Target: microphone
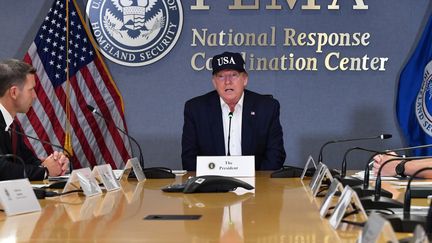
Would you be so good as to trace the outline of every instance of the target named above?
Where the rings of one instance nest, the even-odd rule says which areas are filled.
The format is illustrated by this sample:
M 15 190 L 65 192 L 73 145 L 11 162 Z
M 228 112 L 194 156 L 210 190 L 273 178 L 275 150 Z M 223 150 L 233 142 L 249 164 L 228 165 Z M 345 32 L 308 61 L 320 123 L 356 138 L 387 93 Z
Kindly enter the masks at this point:
M 298 177 L 302 174 L 303 168 L 301 168 L 290 166 L 283 166 L 282 168 L 278 170 L 273 172 L 271 175 L 272 178 L 289 178 Z M 364 140 L 381 139 L 387 139 L 392 137 L 392 135 L 390 134 L 380 134 L 382 135 L 371 137 L 357 138 L 349 139 L 337 140 L 329 141 L 323 144 L 320 149 L 318 160 L 318 162 L 322 162 L 323 155 L 323 151 L 324 147 L 328 145 L 328 144 L 335 143 L 347 142 Z M 307 170 L 306 175 L 308 176 L 312 175 L 315 171 L 316 170 L 312 168 Z M 336 176 L 341 173 L 336 170 L 337 169 L 334 169 L 330 170 L 332 175 L 336 177 Z M 361 181 L 356 183 L 356 185 L 361 184 Z M 346 174 L 346 170 L 345 168 L 345 172 Z
M 384 139 L 388 139 L 392 137 L 392 135 L 390 134 L 381 134 L 381 135 L 370 137 L 357 138 L 347 139 L 337 140 L 329 141 L 323 144 L 320 149 L 318 160 L 318 162 L 322 162 L 323 160 L 323 151 L 324 147 L 330 144 L 334 143 L 338 143 L 355 141 L 370 140 L 379 139 L 383 140 Z
M 229 112 L 228 116 L 229 118 L 229 126 L 228 137 L 227 148 L 228 146 L 227 151 L 228 151 L 227 154 L 228 156 L 232 155 L 230 153 L 230 137 L 231 123 L 233 115 L 233 112 Z
M 364 181 L 354 177 L 348 177 L 346 176 L 347 166 L 347 157 L 350 152 L 357 150 L 374 153 L 374 156 L 378 154 L 383 154 L 392 155 L 390 150 L 382 151 L 378 151 L 370 149 L 368 149 L 360 147 L 352 147 L 347 150 L 344 154 L 342 162 L 341 169 L 340 178 L 338 178 L 344 186 L 348 185 L 352 187 L 357 186 L 364 184 Z M 394 151 L 398 151 L 397 148 L 396 150 L 392 150 Z M 368 182 L 367 184 L 366 188 L 368 186 Z M 371 161 L 371 158 L 370 160 L 367 161 Z M 361 196 L 360 194 L 357 195 Z M 390 197 L 392 196 L 391 194 Z
M 15 133 L 26 137 L 40 142 L 43 144 L 46 144 L 61 150 L 65 152 L 70 161 L 69 162 L 69 173 L 71 173 L 73 169 L 73 165 L 72 167 L 73 161 L 73 157 L 67 149 L 60 145 L 54 144 L 48 141 L 42 140 L 38 138 L 24 133 L 16 129 L 11 129 L 10 127 L 10 131 Z
M 428 170 L 432 170 L 432 167 L 425 167 L 416 171 L 411 177 L 408 182 L 405 193 L 403 211 L 402 217 L 399 215 L 394 214 L 385 216 L 385 217 L 392 225 L 393 229 L 397 232 L 413 232 L 417 224 L 420 224 L 423 228 L 428 229 L 426 226 L 429 218 L 432 211 L 430 205 L 427 216 L 419 215 L 410 215 L 411 201 L 411 183 L 414 178 L 420 173 Z
M 375 187 L 375 191 L 373 196 L 369 196 L 360 198 L 361 202 L 365 209 L 377 209 L 398 208 L 402 208 L 403 204 L 400 202 L 396 200 L 389 198 L 382 198 L 381 195 L 381 172 L 385 165 L 393 161 L 400 160 L 402 159 L 406 161 L 416 160 L 421 159 L 432 158 L 432 156 L 420 156 L 416 157 L 411 157 L 399 158 L 401 157 L 394 158 L 387 160 L 383 163 L 382 164 L 379 169 L 376 178 Z
M 360 198 L 372 195 L 374 195 L 375 189 L 369 185 L 369 162 L 378 154 L 385 154 L 397 157 L 394 155 L 389 153 L 392 152 L 388 150 L 384 151 L 379 151 L 358 147 L 354 147 L 349 149 L 348 149 L 344 155 L 342 166 L 341 175 L 339 179 L 344 186 L 347 185 L 351 186 L 352 188 L 357 194 Z M 365 175 L 363 181 L 357 178 L 353 177 L 346 177 L 346 159 L 348 154 L 354 150 L 358 150 L 366 152 L 374 153 L 368 160 L 365 171 L 367 170 L 367 176 Z M 382 196 L 392 198 L 393 194 L 386 190 L 382 189 L 381 194 Z
M 144 173 L 145 177 L 151 179 L 173 178 L 175 178 L 175 174 L 172 173 L 171 169 L 163 167 L 157 167 L 145 168 L 144 166 L 144 162 L 142 150 L 138 142 L 131 136 L 125 131 L 117 126 L 113 121 L 106 118 L 100 113 L 92 106 L 87 104 L 86 107 L 94 114 L 95 114 L 103 119 L 108 123 L 112 124 L 116 129 L 128 137 L 128 139 L 132 140 L 136 145 L 139 151 L 139 160 Z
M 371 160 L 372 162 L 373 157 L 374 157 L 379 154 L 384 154 L 391 155 L 393 156 L 402 158 L 402 156 L 399 156 L 390 154 L 391 151 L 395 152 L 404 151 L 413 150 L 417 149 L 422 148 L 432 147 L 432 144 L 425 144 L 427 145 L 422 145 L 409 147 L 405 147 L 393 149 L 382 151 L 376 151 L 370 150 L 371 152 L 375 152 L 375 154 L 370 157 L 365 166 L 364 175 L 363 186 L 363 190 L 369 190 L 369 179 L 370 171 L 369 164 Z

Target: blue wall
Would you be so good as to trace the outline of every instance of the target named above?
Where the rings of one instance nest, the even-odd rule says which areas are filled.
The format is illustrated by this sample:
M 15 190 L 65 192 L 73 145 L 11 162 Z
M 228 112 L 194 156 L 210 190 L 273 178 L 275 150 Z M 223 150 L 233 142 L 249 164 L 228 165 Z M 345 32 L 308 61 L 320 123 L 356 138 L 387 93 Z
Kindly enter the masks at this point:
M 182 33 L 176 45 L 167 56 L 153 64 L 141 67 L 127 67 L 105 60 L 124 99 L 127 124 L 130 132 L 141 144 L 147 165 L 181 168 L 181 136 L 183 121 L 183 106 L 185 101 L 212 89 L 210 70 L 196 71 L 191 66 L 191 58 L 195 53 L 204 52 L 208 58 L 225 50 L 252 53 L 256 56 L 278 57 L 292 53 L 297 57 L 316 57 L 318 61 L 317 71 L 249 71 L 249 89 L 261 93 L 272 94 L 281 102 L 281 117 L 287 154 L 286 164 L 302 166 L 309 154 L 316 156 L 321 145 L 328 140 L 377 135 L 384 132 L 393 134 L 394 138 L 384 143 L 370 142 L 330 146 L 325 151 L 325 161 L 331 167 L 339 167 L 343 152 L 346 148 L 359 145 L 379 149 L 398 147 L 404 144 L 397 126 L 394 109 L 398 75 L 411 53 L 430 13 L 430 3 L 426 0 L 364 0 L 369 10 L 352 10 L 353 0 L 340 1 L 340 10 L 328 10 L 327 5 L 333 0 L 316 0 L 322 5 L 320 10 L 301 10 L 306 1 L 299 0 L 292 11 L 284 0 L 276 1 L 282 6 L 283 10 L 267 10 L 264 5 L 270 4 L 270 0 L 261 0 L 259 10 L 229 10 L 228 5 L 232 4 L 232 0 L 205 0 L 210 10 L 190 10 L 195 1 L 183 1 L 184 23 Z M 22 58 L 30 45 L 52 1 L 1 0 L 0 27 L 3 33 L 0 37 L 0 58 Z M 352 33 L 357 32 L 370 33 L 369 46 L 334 47 L 325 46 L 322 53 L 315 53 L 315 47 L 283 46 L 283 28 L 292 28 L 299 32 Z M 235 32 L 250 33 L 268 32 L 272 26 L 276 29 L 276 46 L 256 47 L 244 46 L 236 47 L 192 45 L 193 39 L 192 29 L 206 28 L 210 32 L 228 31 L 232 28 Z M 326 55 L 331 52 L 340 52 L 341 56 L 354 57 L 388 57 L 384 71 L 330 71 L 323 64 Z M 366 156 L 360 153 L 350 159 L 350 168 L 358 168 Z M 254 1 L 242 1 L 249 4 Z

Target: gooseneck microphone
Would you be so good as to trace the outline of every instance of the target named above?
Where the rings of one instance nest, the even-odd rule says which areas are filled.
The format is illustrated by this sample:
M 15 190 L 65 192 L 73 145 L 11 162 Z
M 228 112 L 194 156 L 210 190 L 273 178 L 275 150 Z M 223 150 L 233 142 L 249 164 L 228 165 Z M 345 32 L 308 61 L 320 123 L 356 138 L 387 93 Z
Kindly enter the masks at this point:
M 432 170 L 432 167 L 425 167 L 418 170 L 412 175 L 407 184 L 404 199 L 403 211 L 402 215 L 395 214 L 391 215 L 384 216 L 391 224 L 393 228 L 396 232 L 413 232 L 416 226 L 419 224 L 428 231 L 427 224 L 429 223 L 428 220 L 430 220 L 431 207 L 429 205 L 429 208 L 427 216 L 422 215 L 410 214 L 411 202 L 411 183 L 414 178 L 420 173 L 428 170 Z M 430 232 L 430 227 L 429 230 Z
M 228 156 L 232 155 L 230 153 L 230 139 L 231 123 L 233 115 L 233 112 L 229 112 L 228 116 L 229 118 L 229 127 L 228 134 L 227 149 L 227 154 Z
M 364 197 L 360 198 L 361 201 L 365 209 L 377 209 L 398 208 L 402 208 L 403 204 L 396 200 L 389 198 L 382 198 L 381 195 L 381 180 L 382 182 L 381 175 L 382 169 L 389 163 L 393 161 L 405 160 L 406 161 L 417 160 L 421 159 L 432 158 L 432 156 L 419 156 L 415 157 L 410 157 L 400 158 L 400 157 L 389 159 L 382 163 L 377 173 L 375 185 L 375 191 L 373 196 Z
M 349 148 L 344 154 L 341 166 L 341 169 L 340 180 L 343 185 L 348 185 L 352 187 L 361 185 L 365 182 L 355 177 L 346 177 L 347 165 L 347 157 L 350 152 L 357 150 L 367 152 L 374 153 L 374 156 L 378 154 L 384 154 L 393 155 L 389 153 L 392 151 L 380 151 L 359 147 L 352 147 L 354 148 Z
M 126 136 L 135 143 L 139 151 L 139 160 L 144 173 L 146 177 L 146 178 L 153 179 L 171 178 L 175 178 L 175 174 L 173 174 L 171 169 L 163 167 L 157 167 L 145 168 L 142 150 L 138 142 L 131 136 L 125 131 L 117 126 L 112 120 L 106 118 L 100 113 L 92 106 L 87 104 L 87 108 L 94 114 L 95 114 L 103 119 L 108 123 L 112 124 L 115 128 Z
M 24 133 L 16 129 L 11 129 L 10 127 L 10 131 L 12 132 L 26 137 L 37 141 L 43 143 L 41 144 L 46 144 L 61 150 L 65 152 L 70 161 L 69 162 L 69 173 L 71 173 L 73 169 L 73 157 L 67 149 L 60 145 L 54 144 L 50 142 L 43 140 L 40 139 Z
M 402 158 L 402 156 L 394 155 L 389 152 L 396 152 L 412 150 L 423 148 L 432 147 L 432 144 L 425 144 L 427 145 L 423 145 L 408 147 L 404 147 L 400 148 L 392 149 L 381 151 L 371 151 L 375 153 L 375 154 L 370 157 L 365 166 L 364 174 L 364 178 L 363 185 L 364 189 L 368 188 L 369 184 L 369 180 L 370 170 L 369 165 L 370 161 L 372 161 L 375 156 L 381 154 L 385 154 L 396 157 Z
M 347 142 L 356 141 L 370 140 L 379 139 L 383 140 L 384 139 L 388 139 L 392 137 L 392 135 L 390 134 L 382 134 L 378 136 L 368 137 L 358 138 L 346 139 L 329 141 L 323 144 L 320 149 L 319 153 L 318 162 L 323 162 L 323 151 L 324 147 L 330 144 L 337 143 Z

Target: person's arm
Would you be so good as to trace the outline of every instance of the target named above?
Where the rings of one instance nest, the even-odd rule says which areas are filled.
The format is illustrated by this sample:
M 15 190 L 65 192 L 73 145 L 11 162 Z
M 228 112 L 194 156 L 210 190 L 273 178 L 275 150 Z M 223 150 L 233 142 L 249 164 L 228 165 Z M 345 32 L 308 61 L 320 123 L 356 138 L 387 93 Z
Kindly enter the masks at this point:
M 193 118 L 192 110 L 189 103 L 190 102 L 186 102 L 184 110 L 184 121 L 182 137 L 182 166 L 184 170 L 192 171 L 196 171 L 196 159 L 198 152 L 198 147 L 197 142 L 195 122 Z
M 414 173 L 422 168 L 428 167 L 432 167 L 432 159 L 423 159 L 421 160 L 416 160 L 408 161 L 405 165 L 405 170 L 404 174 L 408 176 L 413 175 Z M 397 175 L 396 171 L 396 167 L 399 163 L 403 161 L 403 157 L 399 160 L 391 161 L 385 165 L 381 172 L 381 176 L 395 176 Z M 374 173 L 376 174 L 378 170 L 381 166 L 381 164 L 388 160 L 396 158 L 394 156 L 388 155 L 378 155 L 374 157 Z M 432 178 L 432 171 L 426 171 L 419 173 L 417 177 Z
M 408 175 L 412 175 L 417 171 L 423 168 L 428 167 L 432 167 L 432 159 L 424 159 L 422 160 L 416 160 L 405 163 L 405 174 Z M 430 170 L 426 170 L 428 171 L 424 171 L 417 175 L 419 177 L 428 178 L 432 178 L 432 171 Z
M 273 112 L 271 118 L 268 136 L 267 137 L 265 157 L 264 161 L 261 164 L 260 170 L 275 170 L 279 169 L 283 166 L 286 156 L 283 139 L 283 134 L 282 127 L 280 123 L 280 105 L 277 100 L 273 99 L 274 100 L 273 105 Z

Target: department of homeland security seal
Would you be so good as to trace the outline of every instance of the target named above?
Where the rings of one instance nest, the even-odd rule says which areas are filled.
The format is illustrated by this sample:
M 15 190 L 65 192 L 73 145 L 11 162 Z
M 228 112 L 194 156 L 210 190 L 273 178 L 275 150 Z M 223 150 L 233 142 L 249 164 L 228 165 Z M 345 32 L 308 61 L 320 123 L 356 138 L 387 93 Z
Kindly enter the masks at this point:
M 103 55 L 112 61 L 127 66 L 142 66 L 154 63 L 162 58 L 169 53 L 176 43 L 181 33 L 183 22 L 183 12 L 180 0 L 89 0 L 87 6 L 87 22 L 90 27 Z
M 416 102 L 416 116 L 419 123 L 424 132 L 431 136 L 432 136 L 432 117 L 431 113 L 432 105 L 431 98 L 432 100 L 432 61 L 426 65 L 424 72 L 422 85 L 417 95 Z

